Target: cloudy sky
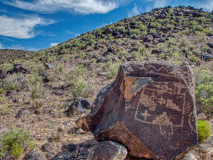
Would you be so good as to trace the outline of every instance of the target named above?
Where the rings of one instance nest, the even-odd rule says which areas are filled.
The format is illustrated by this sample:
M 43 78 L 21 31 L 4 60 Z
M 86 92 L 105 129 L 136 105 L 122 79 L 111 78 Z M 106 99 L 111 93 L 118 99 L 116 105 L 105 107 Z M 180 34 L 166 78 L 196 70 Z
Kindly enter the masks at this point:
M 202 8 L 206 11 L 213 11 L 213 0 L 0 0 L 0 49 L 13 49 L 36 50 L 47 48 L 58 44 L 68 40 L 86 32 L 91 31 L 109 24 L 114 23 L 126 17 L 134 16 L 144 12 L 147 12 L 154 8 L 164 7 L 169 5 L 174 7 L 182 5 L 187 6 L 193 6 L 197 8 Z

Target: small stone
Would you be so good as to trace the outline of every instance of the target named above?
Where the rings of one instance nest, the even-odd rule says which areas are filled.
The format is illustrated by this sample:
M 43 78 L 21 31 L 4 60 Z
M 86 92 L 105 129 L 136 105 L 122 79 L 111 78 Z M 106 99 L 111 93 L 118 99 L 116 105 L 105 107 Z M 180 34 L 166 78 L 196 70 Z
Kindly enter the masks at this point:
M 198 160 L 194 154 L 193 153 L 190 153 L 186 154 L 183 158 L 183 160 Z
M 76 145 L 72 143 L 68 142 L 66 143 L 64 143 L 62 147 L 62 150 L 69 152 L 74 152 L 76 149 Z
M 126 158 L 127 154 L 127 149 L 123 146 L 118 143 L 110 141 L 103 141 L 105 142 L 101 142 L 93 147 L 89 149 L 89 153 L 88 160 L 120 160 L 124 160 Z
M 46 154 L 46 158 L 49 160 L 53 159 L 55 155 L 53 152 L 49 152 Z
M 40 153 L 33 151 L 31 151 L 27 153 L 23 159 L 24 160 L 45 160 L 45 159 Z
M 198 114 L 198 120 L 206 120 L 207 119 L 207 115 L 206 117 L 205 113 L 202 113 Z
M 49 152 L 53 150 L 53 145 L 50 143 L 44 143 L 41 148 L 43 152 Z
M 73 103 L 72 103 L 67 111 L 69 114 L 70 115 L 83 113 L 87 110 L 91 108 L 92 105 L 91 101 L 90 101 L 87 99 L 79 97 L 80 98 L 76 98 Z
M 28 118 L 30 115 L 30 111 L 28 110 L 19 110 L 16 116 L 14 117 L 17 118 Z

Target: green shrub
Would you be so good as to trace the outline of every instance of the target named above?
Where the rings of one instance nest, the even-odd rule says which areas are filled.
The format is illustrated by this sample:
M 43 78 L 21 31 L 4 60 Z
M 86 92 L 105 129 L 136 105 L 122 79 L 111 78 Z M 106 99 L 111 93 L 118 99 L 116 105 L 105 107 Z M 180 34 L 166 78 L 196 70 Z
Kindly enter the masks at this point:
M 207 84 L 213 81 L 213 75 L 212 71 L 205 68 L 197 68 L 195 69 L 194 70 L 195 78 L 196 80 L 195 85 L 196 83 L 196 88 L 201 84 Z
M 20 73 L 16 74 L 9 75 L 4 79 L 2 81 L 2 86 L 4 87 L 1 87 L 5 90 L 15 90 L 29 86 L 28 85 L 28 79 L 23 77 L 25 76 L 24 75 Z
M 199 58 L 194 55 L 191 55 L 189 58 L 190 61 L 193 62 L 198 62 Z
M 42 83 L 38 82 L 36 83 L 30 87 L 31 98 L 33 99 L 40 98 L 44 96 L 46 92 L 46 89 L 44 88 Z
M 28 149 L 26 148 L 32 149 L 36 146 L 35 145 L 28 131 L 27 131 L 23 128 L 19 129 L 11 128 L 11 129 L 9 132 L 5 133 L 1 133 L 0 136 L 0 159 L 4 159 L 7 156 L 19 157 L 24 149 Z
M 159 53 L 159 58 L 164 59 L 166 58 L 166 54 L 165 53 L 161 53 L 160 55 Z
M 119 66 L 120 66 L 120 63 L 113 63 L 115 64 L 111 64 L 109 67 L 109 70 L 107 75 L 107 79 L 111 79 L 115 77 L 117 75 Z
M 212 112 L 213 106 L 213 81 L 207 84 L 200 84 L 196 89 L 196 93 L 198 101 L 200 100 L 202 105 L 202 109 L 206 109 L 207 111 Z
M 0 115 L 5 115 L 10 113 L 9 107 L 10 107 L 7 101 L 8 101 L 4 95 L 0 95 Z
M 204 140 L 209 138 L 210 136 L 211 128 L 209 122 L 200 120 L 198 120 L 198 139 L 201 144 Z

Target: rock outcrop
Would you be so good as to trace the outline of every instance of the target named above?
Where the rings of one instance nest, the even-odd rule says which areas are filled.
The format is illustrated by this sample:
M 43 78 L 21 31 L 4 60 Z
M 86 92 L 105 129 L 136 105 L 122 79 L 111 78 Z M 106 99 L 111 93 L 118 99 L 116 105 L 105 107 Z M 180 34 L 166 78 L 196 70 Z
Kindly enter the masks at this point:
M 126 146 L 129 152 L 129 155 L 140 158 L 163 159 L 167 160 L 174 159 L 182 155 L 184 152 L 197 144 L 197 119 L 194 92 L 194 82 L 193 73 L 190 67 L 186 66 L 180 66 L 165 62 L 147 62 L 143 63 L 128 63 L 121 65 L 116 79 L 113 83 L 102 90 L 98 95 L 90 114 L 85 117 L 81 118 L 81 127 L 84 126 L 84 129 L 90 129 L 98 141 L 104 141 L 108 140 L 117 142 Z

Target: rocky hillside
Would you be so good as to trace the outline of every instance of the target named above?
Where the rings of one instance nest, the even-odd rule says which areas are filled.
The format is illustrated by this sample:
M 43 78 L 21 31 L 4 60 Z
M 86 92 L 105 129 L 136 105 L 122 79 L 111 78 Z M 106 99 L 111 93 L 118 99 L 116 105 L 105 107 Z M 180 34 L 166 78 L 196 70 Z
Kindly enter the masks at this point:
M 118 68 L 120 64 L 129 61 L 146 61 L 165 60 L 178 65 L 191 65 L 194 70 L 196 78 L 196 90 L 198 113 L 204 112 L 203 114 L 212 112 L 213 102 L 212 98 L 213 88 L 213 30 L 212 13 L 205 12 L 201 9 L 180 6 L 175 8 L 170 7 L 155 9 L 153 11 L 129 18 L 125 18 L 118 22 L 84 34 L 53 47 L 36 52 L 32 52 L 12 50 L 0 50 L 0 113 L 0 132 L 5 133 L 11 132 L 14 135 L 21 134 L 26 135 L 30 134 L 29 141 L 23 144 L 13 140 L 7 147 L 0 151 L 0 159 L 12 158 L 17 159 L 22 159 L 31 148 L 34 148 L 34 152 L 30 152 L 24 159 L 32 159 L 32 155 L 44 157 L 48 159 L 86 159 L 90 147 L 96 143 L 91 134 L 75 127 L 74 121 L 78 118 L 78 114 L 90 109 L 91 106 L 79 111 L 74 111 L 73 106 L 82 100 L 74 98 L 79 97 L 87 98 L 90 102 L 86 103 L 91 105 L 99 90 L 113 81 L 117 73 Z M 0 147 L 4 145 L 0 137 Z M 11 127 L 16 128 L 10 131 Z M 24 130 L 17 129 L 24 127 Z M 26 129 L 30 133 L 25 133 Z M 209 122 L 212 122 L 209 116 Z

